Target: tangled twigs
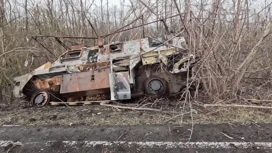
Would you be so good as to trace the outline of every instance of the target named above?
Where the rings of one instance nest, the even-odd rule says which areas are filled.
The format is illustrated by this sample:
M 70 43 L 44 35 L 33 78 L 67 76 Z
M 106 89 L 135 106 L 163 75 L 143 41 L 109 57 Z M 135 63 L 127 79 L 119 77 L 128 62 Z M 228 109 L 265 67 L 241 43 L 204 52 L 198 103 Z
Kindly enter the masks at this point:
M 243 62 L 238 68 L 236 72 L 237 80 L 235 85 L 233 86 L 236 88 L 238 87 L 241 81 L 241 80 L 246 72 L 250 64 L 254 58 L 257 52 L 259 47 L 267 37 L 268 36 L 272 33 L 271 30 L 272 32 L 272 23 L 269 23 L 266 28 L 262 36 L 259 40 L 251 50 L 250 52 Z

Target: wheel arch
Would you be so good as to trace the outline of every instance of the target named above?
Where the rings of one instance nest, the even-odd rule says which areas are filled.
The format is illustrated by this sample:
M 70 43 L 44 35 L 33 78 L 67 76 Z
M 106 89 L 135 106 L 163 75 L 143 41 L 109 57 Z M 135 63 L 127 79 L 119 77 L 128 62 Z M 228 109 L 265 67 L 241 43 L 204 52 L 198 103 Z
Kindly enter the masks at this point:
M 15 85 L 13 91 L 13 93 L 16 98 L 21 98 L 25 96 L 26 96 L 23 91 L 27 84 L 29 84 L 30 80 L 34 77 L 33 76 L 31 73 L 27 73 L 27 74 L 17 77 L 14 78 Z

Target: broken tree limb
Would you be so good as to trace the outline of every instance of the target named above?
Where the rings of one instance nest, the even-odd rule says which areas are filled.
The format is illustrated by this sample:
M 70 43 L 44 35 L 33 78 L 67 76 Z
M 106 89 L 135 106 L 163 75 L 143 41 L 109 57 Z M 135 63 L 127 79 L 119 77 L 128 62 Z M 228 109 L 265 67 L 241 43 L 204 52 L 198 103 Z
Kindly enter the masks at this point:
M 135 107 L 121 106 L 109 104 L 102 103 L 99 105 L 103 106 L 116 108 L 121 109 L 138 110 L 136 111 L 150 111 L 161 112 L 163 111 L 159 109 L 147 108 L 141 108 Z
M 244 105 L 230 104 L 204 104 L 204 108 L 211 107 L 225 107 L 240 108 L 248 108 L 263 109 L 272 109 L 272 107 L 266 106 L 262 106 L 248 105 Z
M 260 103 L 264 102 L 265 104 L 265 102 L 270 103 L 272 102 L 272 100 L 268 100 L 262 99 L 264 100 L 258 99 L 245 99 L 248 101 L 254 103 Z
M 266 28 L 263 34 L 259 40 L 251 50 L 247 57 L 246 58 L 241 65 L 237 68 L 236 72 L 237 80 L 235 86 L 236 84 L 236 89 L 239 86 L 240 82 L 248 68 L 250 64 L 254 58 L 257 52 L 259 47 L 265 39 L 266 38 L 271 34 L 272 28 L 272 23 L 269 23 Z

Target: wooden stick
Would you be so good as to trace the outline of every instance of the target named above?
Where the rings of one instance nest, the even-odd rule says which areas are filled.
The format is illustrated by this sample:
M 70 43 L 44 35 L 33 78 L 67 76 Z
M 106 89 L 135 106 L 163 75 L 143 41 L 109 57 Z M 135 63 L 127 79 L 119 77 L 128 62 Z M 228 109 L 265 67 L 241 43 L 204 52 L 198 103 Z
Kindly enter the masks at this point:
M 270 100 L 262 99 L 264 100 L 260 99 L 245 99 L 248 101 L 254 103 L 267 102 L 272 102 L 272 100 Z
M 102 103 L 99 105 L 104 106 L 111 107 L 121 109 L 137 110 L 140 111 L 152 111 L 161 112 L 163 111 L 159 109 L 145 108 L 130 107 L 126 106 L 121 106 L 109 104 Z
M 243 105 L 231 104 L 204 104 L 205 109 L 207 107 L 226 107 L 241 108 L 249 108 L 264 109 L 272 109 L 272 107 L 264 106 L 247 105 Z

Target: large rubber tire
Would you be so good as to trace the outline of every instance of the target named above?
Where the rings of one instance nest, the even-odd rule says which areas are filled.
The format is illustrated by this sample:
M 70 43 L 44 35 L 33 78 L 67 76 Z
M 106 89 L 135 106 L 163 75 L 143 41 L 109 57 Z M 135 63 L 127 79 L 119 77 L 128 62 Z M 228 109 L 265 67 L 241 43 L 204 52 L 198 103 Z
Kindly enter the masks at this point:
M 168 83 L 162 78 L 156 76 L 152 76 L 150 77 L 146 80 L 144 85 L 145 91 L 146 94 L 151 95 L 164 95 L 168 94 Z
M 31 102 L 33 106 L 44 106 L 49 104 L 50 100 L 50 94 L 46 91 L 38 91 L 36 92 L 32 95 L 31 99 L 30 103 Z

